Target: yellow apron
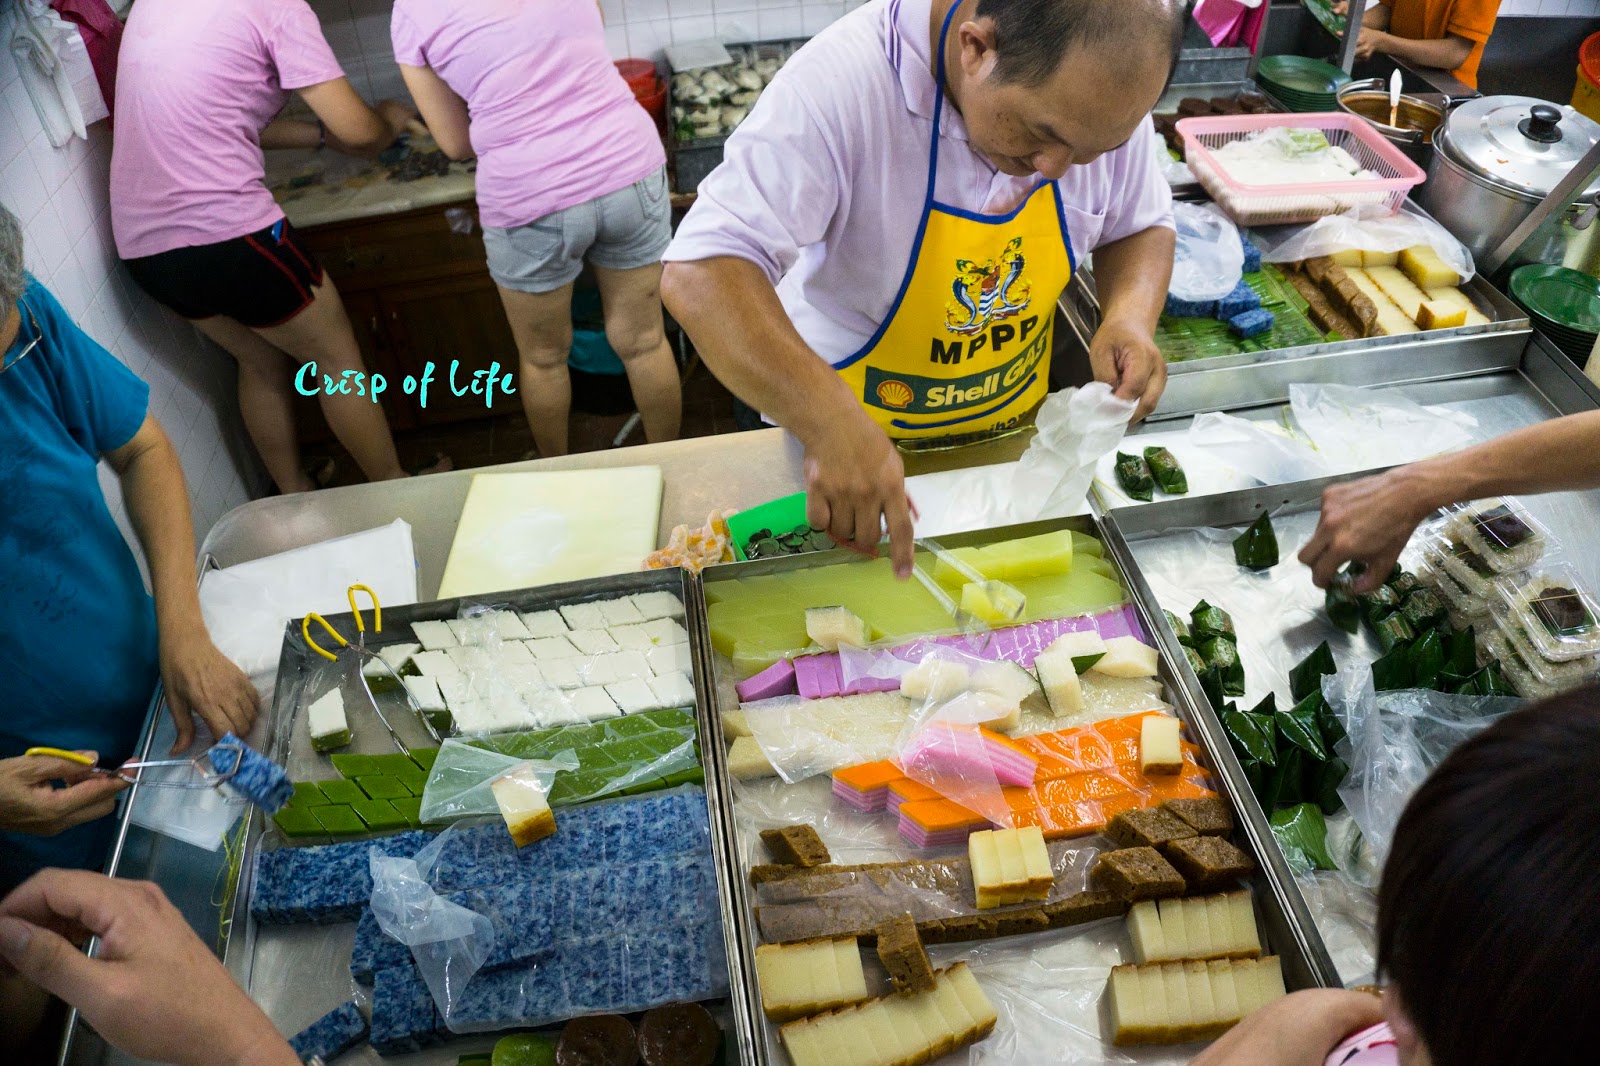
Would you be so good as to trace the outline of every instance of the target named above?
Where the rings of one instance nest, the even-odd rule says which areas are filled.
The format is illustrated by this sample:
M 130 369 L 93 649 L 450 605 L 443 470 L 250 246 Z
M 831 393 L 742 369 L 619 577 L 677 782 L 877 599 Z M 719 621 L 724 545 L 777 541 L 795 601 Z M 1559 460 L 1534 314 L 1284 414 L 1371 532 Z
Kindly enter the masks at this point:
M 1014 211 L 1004 215 L 973 214 L 938 202 L 934 195 L 945 80 L 944 41 L 958 4 L 947 14 L 940 36 L 934 125 L 922 217 L 899 292 L 879 330 L 858 352 L 832 365 L 890 437 L 983 439 L 1015 427 L 1047 394 L 1055 307 L 1075 265 L 1057 183 L 1043 180 Z

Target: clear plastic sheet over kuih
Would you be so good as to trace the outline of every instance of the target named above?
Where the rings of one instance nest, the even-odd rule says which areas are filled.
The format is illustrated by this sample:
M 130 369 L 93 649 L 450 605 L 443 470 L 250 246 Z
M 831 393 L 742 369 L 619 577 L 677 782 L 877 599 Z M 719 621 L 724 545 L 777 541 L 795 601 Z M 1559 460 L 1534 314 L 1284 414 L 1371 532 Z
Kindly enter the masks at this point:
M 573 750 L 561 751 L 547 760 L 523 759 L 484 749 L 452 737 L 443 742 L 428 776 L 419 813 L 420 820 L 425 824 L 451 823 L 465 818 L 496 816 L 500 811 L 491 785 L 522 766 L 531 771 L 544 795 L 548 795 L 558 771 L 576 771 L 580 764 Z

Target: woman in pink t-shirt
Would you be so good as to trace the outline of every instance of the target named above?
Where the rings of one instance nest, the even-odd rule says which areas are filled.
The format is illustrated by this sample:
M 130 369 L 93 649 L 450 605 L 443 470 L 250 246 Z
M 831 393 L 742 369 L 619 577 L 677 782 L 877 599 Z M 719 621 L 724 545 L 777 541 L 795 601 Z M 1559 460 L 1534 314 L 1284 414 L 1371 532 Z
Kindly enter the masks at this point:
M 143 0 L 131 9 L 119 56 L 110 194 L 113 231 L 119 254 L 135 281 L 156 300 L 188 319 L 238 361 L 240 407 L 249 434 L 280 492 L 315 488 L 302 466 L 294 426 L 294 365 L 315 363 L 318 377 L 365 370 L 350 322 L 338 293 L 265 186 L 262 148 L 332 148 L 358 155 L 374 154 L 393 141 L 412 116 L 410 109 L 391 100 L 369 109 L 345 79 L 306 0 Z M 323 396 L 320 407 L 336 436 L 371 480 L 404 477 L 382 408 L 362 396 Z M 293 91 L 319 116 L 316 124 L 276 118 Z
M 572 286 L 586 260 L 593 269 L 603 299 L 607 339 L 623 361 L 648 441 L 676 438 L 681 416 L 681 389 L 676 365 L 665 338 L 659 294 L 660 258 L 671 238 L 664 151 L 653 123 L 636 101 L 607 53 L 600 13 L 594 0 L 395 0 L 392 19 L 393 50 L 412 95 L 441 149 L 457 160 L 477 155 L 477 199 L 491 274 L 498 285 L 519 352 L 521 401 L 542 456 L 568 451 Z

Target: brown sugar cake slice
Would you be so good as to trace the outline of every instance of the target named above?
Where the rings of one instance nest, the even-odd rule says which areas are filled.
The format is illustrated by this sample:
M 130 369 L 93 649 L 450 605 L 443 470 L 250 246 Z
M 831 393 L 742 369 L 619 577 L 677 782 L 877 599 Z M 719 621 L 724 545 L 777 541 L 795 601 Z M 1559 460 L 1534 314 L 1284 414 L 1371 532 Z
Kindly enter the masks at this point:
M 1212 836 L 1198 836 L 1166 843 L 1161 850 L 1165 857 L 1194 891 L 1204 892 L 1233 887 L 1240 880 L 1254 874 L 1254 864 L 1248 855 L 1224 838 Z
M 769 1019 L 781 1022 L 864 1001 L 869 995 L 857 941 L 853 937 L 783 945 L 763 944 L 755 948 L 755 961 L 763 1009 Z
M 1115 850 L 1098 855 L 1090 871 L 1090 887 L 1111 893 L 1124 900 L 1132 901 L 1182 895 L 1188 887 L 1181 873 L 1155 849 L 1148 847 L 1135 847 Z M 1172 847 L 1188 842 L 1180 839 L 1167 846 Z
M 1209 798 L 1167 800 L 1159 808 L 1177 817 L 1201 836 L 1228 836 L 1233 832 L 1234 824 L 1227 802 L 1218 796 Z
M 776 864 L 808 868 L 829 864 L 831 860 L 831 854 L 812 825 L 802 824 L 761 831 L 760 837 Z
M 1158 847 L 1170 841 L 1195 836 L 1197 831 L 1173 812 L 1158 807 L 1133 809 L 1119 813 L 1109 820 L 1104 832 L 1121 848 Z
M 895 989 L 901 992 L 924 992 L 932 990 L 935 984 L 934 971 L 919 936 L 917 925 L 908 912 L 876 928 L 876 951 Z

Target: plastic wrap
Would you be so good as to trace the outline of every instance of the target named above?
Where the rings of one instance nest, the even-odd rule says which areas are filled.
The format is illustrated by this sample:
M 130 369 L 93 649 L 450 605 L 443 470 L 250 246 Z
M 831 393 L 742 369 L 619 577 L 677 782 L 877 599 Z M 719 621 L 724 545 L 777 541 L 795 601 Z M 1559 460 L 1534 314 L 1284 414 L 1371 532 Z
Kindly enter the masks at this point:
M 1232 291 L 1242 278 L 1244 252 L 1238 228 L 1214 206 L 1177 201 L 1173 205 L 1177 239 L 1169 292 L 1179 299 L 1198 302 L 1218 300 Z
M 747 729 L 780 777 L 791 784 L 847 766 L 890 758 L 896 750 L 896 742 L 912 705 L 894 693 L 808 700 L 785 696 L 742 705 Z
M 1343 214 L 1326 216 L 1309 225 L 1290 229 L 1280 240 L 1263 242 L 1262 259 L 1267 262 L 1294 262 L 1347 250 L 1360 250 L 1397 253 L 1419 245 L 1429 245 L 1465 282 L 1474 275 L 1474 264 L 1470 251 L 1438 223 L 1407 208 L 1393 214 L 1360 208 Z
M 519 767 L 528 767 L 534 774 L 545 796 L 549 796 L 557 771 L 576 771 L 580 761 L 570 749 L 543 760 L 523 759 L 484 749 L 456 739 L 446 739 L 441 746 L 427 780 L 419 813 L 420 820 L 426 824 L 443 824 L 470 817 L 498 815 L 499 808 L 491 787 L 494 782 Z
M 1274 423 L 1250 420 L 1218 412 L 1207 412 L 1196 416 L 1189 429 L 1187 444 L 1208 454 L 1219 462 L 1244 474 L 1263 484 L 1284 484 L 1326 476 L 1332 472 L 1327 460 L 1305 441 Z
M 1324 694 L 1345 725 L 1348 735 L 1337 748 L 1351 769 L 1339 792 L 1380 867 L 1387 855 L 1395 827 L 1407 802 L 1423 781 L 1457 745 L 1523 704 L 1513 698 L 1448 695 L 1429 690 L 1411 689 L 1374 693 L 1370 669 L 1364 664 L 1343 667 L 1337 675 L 1324 679 Z
M 1395 391 L 1335 385 L 1297 385 L 1290 385 L 1290 404 L 1296 423 L 1327 461 L 1333 473 L 1351 472 L 1410 462 L 1473 445 L 1478 420 L 1464 412 L 1415 404 Z

